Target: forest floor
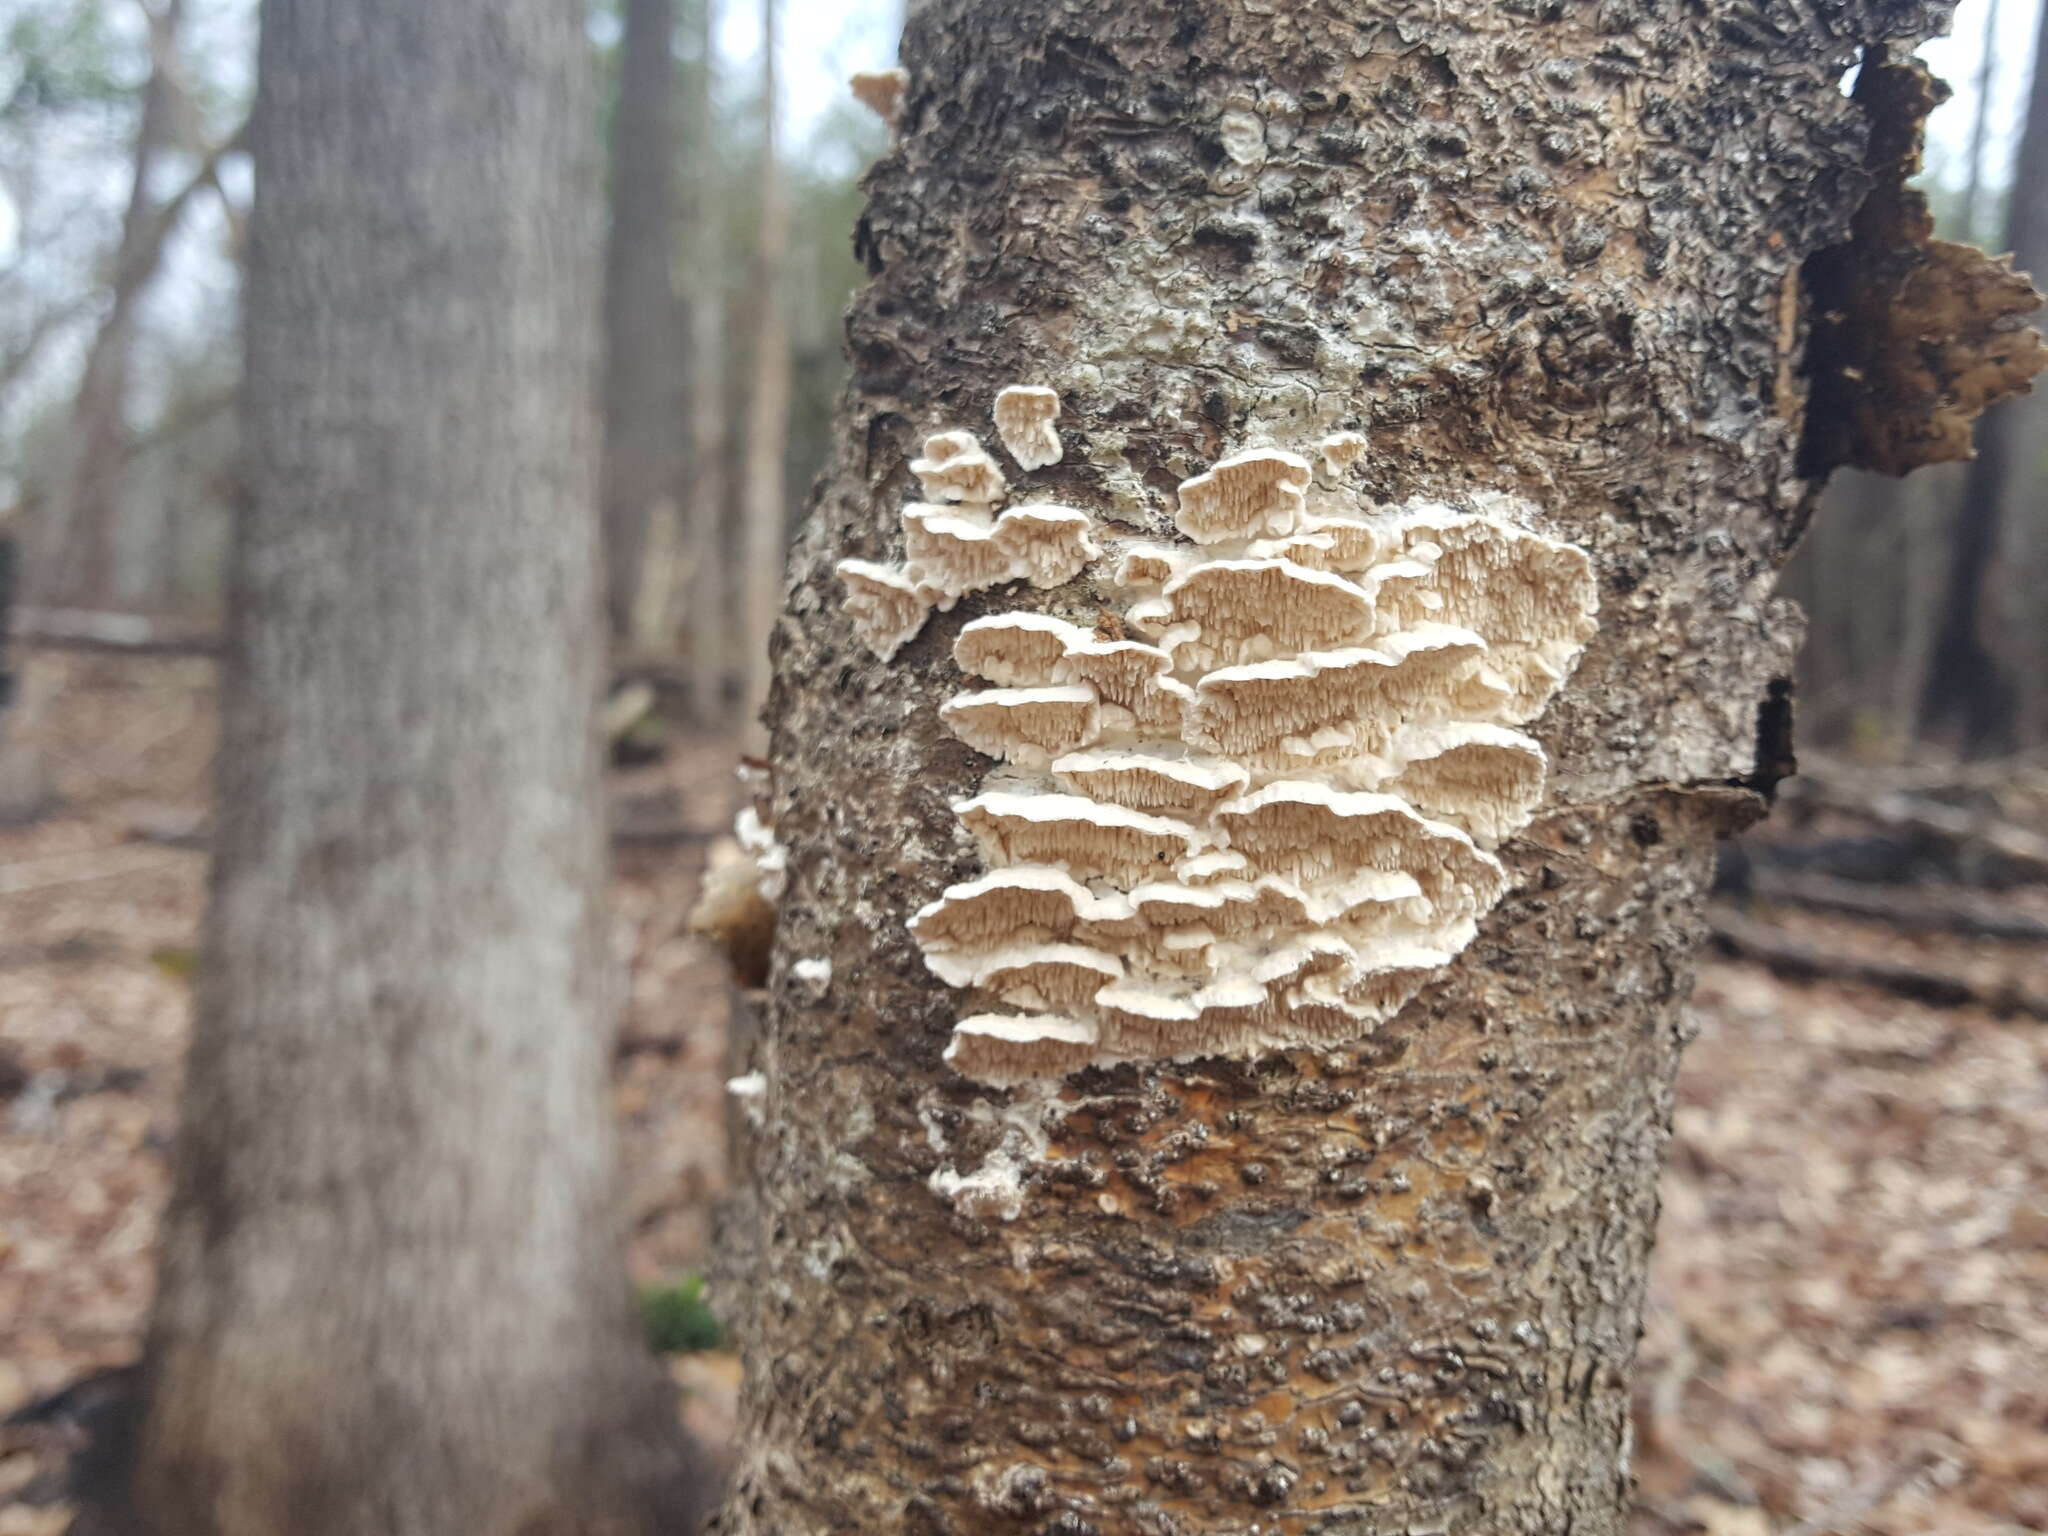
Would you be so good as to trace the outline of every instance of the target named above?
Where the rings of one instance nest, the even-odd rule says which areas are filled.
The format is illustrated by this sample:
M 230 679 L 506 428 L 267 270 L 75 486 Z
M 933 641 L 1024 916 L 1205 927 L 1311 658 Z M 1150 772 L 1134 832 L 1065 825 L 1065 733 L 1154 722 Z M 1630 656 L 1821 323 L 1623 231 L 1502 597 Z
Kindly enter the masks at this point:
M 2004 1536 L 2048 1532 L 2048 1023 L 1968 1008 L 1934 1009 L 1855 985 L 1786 983 L 1744 964 L 1706 957 L 1695 1000 L 1699 1029 L 1681 1079 L 1639 1378 L 1635 1536 Z M 153 1247 L 190 1008 L 188 978 L 203 894 L 207 767 L 212 749 L 211 665 L 202 659 L 36 658 L 52 691 L 46 719 L 64 809 L 35 827 L 0 832 L 0 1417 L 135 1357 L 152 1283 Z M 724 1173 L 723 1097 L 726 990 L 721 968 L 684 929 L 704 855 L 736 800 L 725 747 L 685 742 L 663 764 L 614 777 L 616 936 L 634 976 L 615 1072 L 637 1280 L 657 1285 L 701 1266 Z M 1863 923 L 1759 909 L 1800 935 L 1886 959 L 1929 954 L 1945 965 L 2039 981 L 2043 949 L 1950 937 L 1910 938 Z M 0 1536 L 43 1536 L 63 1530 L 62 1425 L 0 1427 Z M 710 1442 L 729 1439 L 737 1364 L 712 1354 L 673 1357 L 688 1420 Z

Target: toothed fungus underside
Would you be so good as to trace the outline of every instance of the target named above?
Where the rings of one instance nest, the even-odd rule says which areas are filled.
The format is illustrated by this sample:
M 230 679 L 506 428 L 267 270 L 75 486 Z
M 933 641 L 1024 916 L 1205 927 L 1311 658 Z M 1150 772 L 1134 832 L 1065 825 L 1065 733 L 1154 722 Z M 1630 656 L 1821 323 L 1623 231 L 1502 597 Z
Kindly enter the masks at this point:
M 840 563 L 851 619 L 883 660 L 964 593 L 1020 581 L 1048 590 L 1088 573 L 1129 639 L 1030 609 L 992 613 L 961 626 L 952 654 L 971 685 L 938 706 L 951 732 L 999 765 L 953 810 L 989 866 L 915 913 L 910 926 L 933 973 L 968 995 L 945 1059 L 962 1074 L 995 1085 L 1054 1078 L 1113 1060 L 1232 1056 L 1360 1039 L 1401 1008 L 1469 944 L 1508 883 L 1494 849 L 1529 823 L 1545 795 L 1546 754 L 1524 730 L 1563 684 L 1594 629 L 1597 594 L 1589 557 L 1533 530 L 1534 509 L 1495 495 L 1466 510 L 1427 501 L 1377 508 L 1322 494 L 1310 510 L 1310 460 L 1275 448 L 1245 449 L 1181 484 L 1173 523 L 1190 542 L 1104 541 L 1085 512 L 1026 502 L 998 512 L 1005 477 L 971 433 L 934 435 L 912 468 L 930 499 L 904 508 L 904 566 Z M 994 411 L 1004 445 L 1026 470 L 1058 458 L 1052 391 L 1011 387 Z M 1333 477 L 1348 461 L 1349 442 L 1318 450 Z

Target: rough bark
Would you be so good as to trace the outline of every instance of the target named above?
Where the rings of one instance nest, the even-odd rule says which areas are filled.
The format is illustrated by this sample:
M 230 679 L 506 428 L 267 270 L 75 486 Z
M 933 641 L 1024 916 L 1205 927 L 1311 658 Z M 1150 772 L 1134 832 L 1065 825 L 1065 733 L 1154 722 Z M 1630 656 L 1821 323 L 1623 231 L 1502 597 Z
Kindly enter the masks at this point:
M 607 569 L 607 609 L 614 641 L 645 644 L 648 637 L 633 634 L 643 581 L 642 560 L 654 539 L 652 520 L 675 513 L 662 503 L 673 494 L 680 462 L 678 422 L 681 406 L 680 315 L 671 280 L 675 232 L 675 0 L 626 0 L 620 45 L 617 94 L 612 121 L 611 200 L 604 307 L 605 350 L 601 498 Z
M 762 0 L 762 139 L 758 189 L 760 220 L 752 281 L 757 295 L 752 382 L 744 459 L 743 640 L 746 663 L 743 698 L 749 739 L 756 738 L 755 716 L 765 703 L 771 675 L 766 639 L 775 621 L 785 567 L 787 507 L 783 458 L 786 446 L 790 391 L 789 318 L 786 291 L 790 216 L 779 153 L 777 63 L 779 0 Z
M 900 142 L 873 170 L 856 244 L 872 276 L 848 323 L 854 373 L 775 637 L 773 821 L 786 879 L 747 1134 L 750 1273 L 724 1285 L 749 1361 L 728 1532 L 1060 1533 L 1614 1533 L 1627 1495 L 1627 1391 L 1669 1099 L 1715 835 L 1782 769 L 1793 618 L 1769 594 L 1815 489 L 1797 470 L 1807 395 L 1802 258 L 1841 239 L 1865 186 L 1866 111 L 1837 85 L 1862 48 L 1931 32 L 1945 6 L 1860 0 L 1831 5 L 1324 0 L 1312 5 L 932 0 L 911 14 Z M 1102 537 L 1171 534 L 1175 485 L 1247 443 L 1304 451 L 1333 428 L 1365 433 L 1364 500 L 1509 492 L 1596 561 L 1603 615 L 1576 674 L 1534 730 L 1552 762 L 1546 810 L 1502 851 L 1513 885 L 1469 947 L 1400 1014 L 1360 1040 L 1251 1058 L 1097 1067 L 1040 1090 L 979 1087 L 941 1063 L 963 996 L 937 983 L 905 926 L 914 910 L 985 867 L 951 808 L 992 771 L 940 721 L 963 621 L 1012 608 L 1095 622 L 1096 580 L 967 596 L 883 664 L 854 635 L 836 563 L 893 560 L 924 434 L 987 429 L 994 393 L 1015 383 L 1058 390 L 1063 458 L 1022 480 L 1032 496 L 1086 510 Z
M 249 500 L 238 530 L 218 802 L 222 812 L 182 1133 L 130 1474 L 107 1487 L 84 1529 L 169 1536 L 517 1536 L 686 1529 L 672 1405 L 640 1338 L 617 1237 L 606 1077 L 615 989 L 606 959 L 596 705 L 602 662 L 595 411 L 597 110 L 582 11 L 543 0 L 473 0 L 447 5 L 290 0 L 263 9 L 244 401 Z
M 1992 589 L 2000 548 L 2011 536 L 2006 526 L 2015 482 L 2033 458 L 2034 410 L 2012 409 L 1989 416 L 1976 434 L 1976 448 L 1950 534 L 1952 548 L 1938 625 L 1920 701 L 1921 732 L 1966 756 L 1992 756 L 2018 745 L 2020 697 L 2011 659 L 2016 648 L 2002 637 Z M 2035 67 L 2007 203 L 2003 243 L 2019 270 L 2048 274 L 2048 113 L 2048 11 L 2044 9 L 2035 47 Z

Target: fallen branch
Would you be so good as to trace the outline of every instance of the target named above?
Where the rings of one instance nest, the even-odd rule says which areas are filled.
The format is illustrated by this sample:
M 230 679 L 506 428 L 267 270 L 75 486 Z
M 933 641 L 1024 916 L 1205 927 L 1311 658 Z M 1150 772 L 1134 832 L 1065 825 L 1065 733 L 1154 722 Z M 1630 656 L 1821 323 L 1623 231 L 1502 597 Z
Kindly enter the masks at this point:
M 1875 920 L 1906 931 L 1957 933 L 1974 937 L 2048 943 L 2048 920 L 2012 910 L 2006 903 L 1966 889 L 1927 885 L 1892 887 L 1822 875 L 1779 871 L 1758 863 L 1748 874 L 1750 894 L 1763 901 Z
M 2048 881 L 2048 837 L 2001 819 L 1900 790 L 1886 789 L 1872 791 L 1823 777 L 1801 778 L 1788 796 L 1794 803 L 1857 817 L 1942 851 L 1953 864 L 1959 878 L 1976 883 L 2004 884 Z
M 16 610 L 11 640 L 24 647 L 114 652 L 142 655 L 211 655 L 220 649 L 220 636 L 212 630 L 197 629 L 139 615 L 79 609 L 23 606 Z
M 1965 975 L 1895 961 L 1877 960 L 1792 939 L 1782 932 L 1716 905 L 1708 910 L 1708 924 L 1715 945 L 1725 954 L 1759 964 L 1782 978 L 1795 981 L 1838 981 L 1872 987 L 1937 1007 L 1979 1006 L 2001 1015 L 2019 1015 L 2048 1021 L 2048 996 L 2030 992 L 2010 978 L 1985 983 Z
M 178 867 L 177 855 L 162 848 L 123 844 L 20 860 L 0 866 L 0 896 L 11 896 L 97 880 L 154 873 Z

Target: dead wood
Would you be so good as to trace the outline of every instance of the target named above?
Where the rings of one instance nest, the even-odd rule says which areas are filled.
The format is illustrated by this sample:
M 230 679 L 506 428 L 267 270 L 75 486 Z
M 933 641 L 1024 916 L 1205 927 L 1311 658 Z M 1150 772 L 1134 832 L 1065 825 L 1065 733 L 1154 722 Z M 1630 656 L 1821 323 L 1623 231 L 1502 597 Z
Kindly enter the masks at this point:
M 1753 866 L 1748 878 L 1749 894 L 1764 901 L 1876 920 L 1907 931 L 1956 933 L 1974 937 L 2048 943 L 2048 922 L 1976 892 L 1944 886 L 1887 886 L 1817 874 L 1780 871 L 1761 864 Z
M 2009 977 L 1985 982 L 1967 975 L 1899 961 L 1879 960 L 1795 939 L 1774 928 L 1717 905 L 1708 911 L 1708 925 L 1716 946 L 1727 955 L 1757 963 L 1784 979 L 1799 981 L 1838 981 L 1874 987 L 1915 1001 L 1941 1007 L 1979 1006 L 2002 1015 L 2019 1015 L 2048 1021 L 2048 996 L 2031 991 Z

